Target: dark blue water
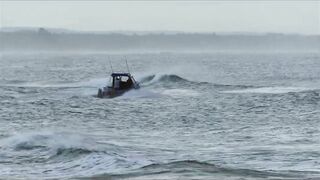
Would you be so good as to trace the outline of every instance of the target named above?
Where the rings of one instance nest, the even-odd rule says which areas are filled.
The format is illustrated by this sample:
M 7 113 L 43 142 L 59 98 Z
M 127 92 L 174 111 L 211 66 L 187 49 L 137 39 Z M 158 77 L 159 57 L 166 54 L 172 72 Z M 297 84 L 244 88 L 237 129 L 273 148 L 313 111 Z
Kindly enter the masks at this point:
M 47 179 L 53 178 L 64 179 L 74 178 L 123 179 L 289 179 L 320 178 L 320 95 L 320 54 L 314 53 L 233 53 L 187 54 L 166 53 L 150 54 L 126 54 L 131 72 L 141 84 L 141 89 L 131 91 L 118 98 L 110 99 L 98 99 L 94 97 L 98 89 L 107 83 L 110 72 L 108 55 L 115 70 L 126 70 L 124 54 L 44 54 L 1 54 L 0 62 L 0 178 Z

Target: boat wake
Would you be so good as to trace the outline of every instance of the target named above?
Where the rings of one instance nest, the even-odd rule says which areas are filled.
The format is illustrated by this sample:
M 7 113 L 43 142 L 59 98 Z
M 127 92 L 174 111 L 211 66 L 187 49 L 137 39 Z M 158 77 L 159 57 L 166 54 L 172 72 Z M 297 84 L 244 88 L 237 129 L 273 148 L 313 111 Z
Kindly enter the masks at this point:
M 121 96 L 117 97 L 119 99 L 138 98 L 158 98 L 162 96 L 161 94 L 150 90 L 144 89 L 140 89 L 134 90 L 136 89 L 132 90 L 131 90 L 125 93 Z
M 223 91 L 223 93 L 227 93 L 242 94 L 248 93 L 259 94 L 282 94 L 291 93 L 304 92 L 316 90 L 317 89 L 312 88 L 302 87 L 284 87 L 278 86 L 280 87 L 263 87 L 255 88 L 239 89 L 233 90 Z
M 93 79 L 89 79 L 85 81 L 77 81 L 73 82 L 69 81 L 55 81 L 51 82 L 37 81 L 32 82 L 22 81 L 11 81 L 1 82 L 0 85 L 2 87 L 9 87 L 32 88 L 96 88 L 101 87 L 106 85 L 108 78 L 95 78 Z M 172 84 L 184 85 L 182 84 L 189 85 L 211 85 L 217 87 L 251 87 L 253 86 L 239 85 L 235 85 L 217 84 L 209 82 L 193 81 L 187 79 L 178 75 L 174 74 L 150 74 L 152 75 L 147 75 L 139 77 L 136 79 L 142 86 L 163 85 L 167 84 L 174 85 Z
M 175 74 L 152 74 L 138 77 L 137 80 L 140 84 L 142 88 L 139 90 L 132 90 L 125 93 L 121 98 L 149 98 L 165 96 L 198 96 L 200 92 L 209 91 L 214 91 L 226 94 L 275 94 L 298 93 L 303 93 L 313 91 L 318 93 L 319 88 L 301 87 L 290 87 L 282 86 L 266 87 L 250 85 L 224 84 L 220 84 L 208 82 L 193 81 Z M 36 94 L 43 91 L 50 91 L 49 96 L 55 95 L 56 96 L 68 94 L 71 94 L 79 96 L 96 96 L 97 89 L 106 85 L 108 79 L 104 78 L 95 78 L 84 81 L 76 82 L 33 82 L 11 81 L 1 84 L 2 89 L 6 91 L 13 91 L 13 93 L 4 93 L 7 94 L 11 94 L 12 97 L 18 97 L 30 94 Z

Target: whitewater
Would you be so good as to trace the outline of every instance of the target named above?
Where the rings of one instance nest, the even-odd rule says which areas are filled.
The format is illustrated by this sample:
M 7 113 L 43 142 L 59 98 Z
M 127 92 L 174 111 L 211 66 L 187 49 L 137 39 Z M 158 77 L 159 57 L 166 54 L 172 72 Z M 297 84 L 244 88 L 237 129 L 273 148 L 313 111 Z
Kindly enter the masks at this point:
M 59 53 L 1 54 L 0 60 L 0 179 L 233 179 L 320 179 L 320 143 L 319 139 L 320 131 L 319 121 L 320 115 L 320 53 L 237 53 L 161 53 L 127 54 L 89 53 Z M 95 97 L 98 89 L 106 85 L 111 72 L 108 59 L 110 59 L 115 71 L 126 71 L 124 56 L 127 57 L 131 72 L 141 85 L 140 90 L 132 90 L 119 97 L 111 99 L 100 99 Z

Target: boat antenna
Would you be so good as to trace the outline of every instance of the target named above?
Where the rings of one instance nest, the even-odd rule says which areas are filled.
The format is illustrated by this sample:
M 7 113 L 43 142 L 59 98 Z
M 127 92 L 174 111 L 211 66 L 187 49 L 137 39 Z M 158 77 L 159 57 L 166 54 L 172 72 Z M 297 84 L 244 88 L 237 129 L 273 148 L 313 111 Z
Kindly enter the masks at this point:
M 109 63 L 112 73 L 114 72 L 113 69 L 110 59 L 110 57 L 108 57 L 109 61 Z
M 130 73 L 129 66 L 128 65 L 126 56 L 125 57 L 126 65 L 129 75 Z

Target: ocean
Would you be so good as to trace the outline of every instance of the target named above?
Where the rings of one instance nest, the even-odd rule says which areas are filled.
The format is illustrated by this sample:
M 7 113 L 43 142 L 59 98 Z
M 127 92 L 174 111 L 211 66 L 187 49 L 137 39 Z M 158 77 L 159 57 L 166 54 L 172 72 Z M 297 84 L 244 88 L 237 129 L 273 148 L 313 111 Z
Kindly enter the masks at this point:
M 309 52 L 304 53 L 284 52 L 259 52 L 253 53 L 237 52 L 189 53 L 171 53 L 166 53 L 23 53 L 4 53 L 0 57 L 0 179 L 218 179 L 320 179 L 320 54 Z M 110 60 L 114 71 L 127 71 L 124 59 L 128 60 L 129 70 L 142 87 L 138 90 L 132 90 L 119 97 L 111 99 L 102 99 L 96 98 L 97 91 L 107 83 L 111 72 L 109 62 Z

